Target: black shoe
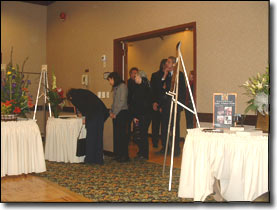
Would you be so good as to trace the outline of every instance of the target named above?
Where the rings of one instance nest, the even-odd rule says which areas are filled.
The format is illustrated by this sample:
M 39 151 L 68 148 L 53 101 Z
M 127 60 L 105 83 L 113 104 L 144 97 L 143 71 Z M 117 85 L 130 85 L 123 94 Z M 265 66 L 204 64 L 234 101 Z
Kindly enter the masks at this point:
M 135 157 L 134 160 L 147 160 L 149 159 L 141 155 L 139 155 Z
M 163 148 L 159 151 L 155 153 L 158 154 L 164 154 L 165 153 L 165 149 Z
M 115 157 L 111 160 L 116 160 L 116 161 L 120 159 L 121 158 L 117 156 Z
M 122 163 L 127 162 L 129 162 L 129 157 L 122 157 L 118 159 L 118 162 Z

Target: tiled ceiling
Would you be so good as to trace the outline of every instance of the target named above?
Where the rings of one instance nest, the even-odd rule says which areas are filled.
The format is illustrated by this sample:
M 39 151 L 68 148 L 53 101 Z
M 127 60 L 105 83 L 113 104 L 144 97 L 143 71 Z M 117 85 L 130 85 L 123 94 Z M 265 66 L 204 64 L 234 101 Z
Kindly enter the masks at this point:
M 47 6 L 55 2 L 56 1 L 22 1 L 20 2 L 30 3 L 34 4 Z

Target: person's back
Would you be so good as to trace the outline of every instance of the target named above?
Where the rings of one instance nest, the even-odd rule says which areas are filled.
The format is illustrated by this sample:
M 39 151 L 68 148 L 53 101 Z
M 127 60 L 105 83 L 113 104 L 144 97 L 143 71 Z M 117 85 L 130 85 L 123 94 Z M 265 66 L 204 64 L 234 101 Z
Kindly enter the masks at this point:
M 142 84 L 136 84 L 136 85 L 134 89 L 133 97 L 131 107 L 132 105 L 131 113 L 133 113 L 136 115 L 149 115 L 151 111 L 152 106 L 151 99 L 151 91 L 149 83 L 146 79 L 143 79 L 143 80 Z
M 86 116 L 86 119 L 90 119 L 94 117 L 93 116 L 100 113 L 103 114 L 105 120 L 108 118 L 109 114 L 108 110 L 105 105 L 95 94 L 88 90 L 84 89 L 72 89 L 71 95 L 72 99 L 72 104 L 76 106 L 79 111 L 85 116 Z
M 104 123 L 109 115 L 108 110 L 105 105 L 95 94 L 88 90 L 82 89 L 70 89 L 67 94 L 67 99 L 69 99 L 74 106 L 78 109 L 85 118 L 86 130 L 86 152 L 85 163 L 90 164 L 104 164 L 103 157 L 103 135 Z

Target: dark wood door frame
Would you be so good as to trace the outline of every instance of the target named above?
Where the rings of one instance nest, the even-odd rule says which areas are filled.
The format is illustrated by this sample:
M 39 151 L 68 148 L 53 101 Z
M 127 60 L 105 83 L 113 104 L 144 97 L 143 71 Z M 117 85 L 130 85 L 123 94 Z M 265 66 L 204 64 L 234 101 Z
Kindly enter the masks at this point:
M 193 32 L 193 60 L 194 80 L 193 84 L 194 88 L 194 92 L 193 94 L 195 101 L 195 106 L 196 104 L 196 94 L 197 68 L 196 61 L 197 63 L 196 54 L 196 22 L 192 22 L 184 24 L 183 24 L 166 28 L 151 31 L 124 37 L 116 39 L 114 39 L 114 72 L 118 72 L 121 77 L 123 76 L 122 74 L 122 70 L 123 64 L 122 57 L 125 53 L 126 57 L 124 65 L 124 78 L 125 82 L 127 82 L 128 76 L 128 70 L 126 69 L 127 63 L 127 50 L 123 51 L 122 48 L 122 43 L 126 44 L 127 42 L 131 42 L 143 40 L 162 36 L 174 34 L 178 32 L 181 32 L 186 30 L 186 28 L 191 28 Z M 194 121 L 194 128 L 195 126 L 195 119 Z M 127 47 L 124 48 L 127 49 Z

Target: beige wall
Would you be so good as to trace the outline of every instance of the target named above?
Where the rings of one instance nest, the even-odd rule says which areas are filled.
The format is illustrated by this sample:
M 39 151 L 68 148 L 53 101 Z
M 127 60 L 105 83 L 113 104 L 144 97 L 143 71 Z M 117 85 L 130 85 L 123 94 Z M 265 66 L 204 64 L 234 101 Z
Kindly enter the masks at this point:
M 29 58 L 25 65 L 24 71 L 29 72 L 41 72 L 41 64 L 46 64 L 46 49 L 47 11 L 47 7 L 28 3 L 8 1 L 1 1 L 1 41 L 2 63 L 7 64 L 10 60 L 11 47 L 13 46 L 13 60 L 14 64 L 19 64 L 20 69 L 25 58 L 29 56 Z M 40 75 L 29 75 L 29 78 L 32 82 L 29 89 L 35 102 Z M 38 123 L 41 130 L 43 133 L 43 113 L 38 111 L 37 115 Z M 41 100 L 39 104 L 43 103 Z M 28 117 L 32 117 L 32 113 L 31 115 Z
M 198 112 L 205 112 L 212 113 L 212 93 L 217 92 L 238 92 L 238 112 L 243 112 L 245 108 L 245 102 L 249 99 L 243 93 L 243 89 L 239 87 L 251 76 L 264 71 L 268 63 L 268 2 L 224 2 L 125 2 L 72 2 L 56 2 L 48 7 L 47 42 L 47 61 L 50 69 L 54 69 L 57 73 L 57 81 L 63 88 L 76 87 L 81 87 L 80 80 L 85 68 L 89 68 L 90 83 L 88 88 L 94 92 L 101 91 L 109 91 L 110 87 L 107 82 L 103 80 L 103 71 L 113 71 L 113 39 L 172 26 L 196 21 L 197 35 L 197 106 Z M 107 65 L 105 69 L 100 58 L 102 54 L 107 54 Z M 63 22 L 59 20 L 59 12 L 65 12 L 68 18 Z M 108 106 L 111 104 L 111 99 L 103 99 Z
M 43 6 L 26 3 L 19 2 L 5 1 L 1 1 L 1 42 L 2 62 L 7 64 L 10 60 L 10 52 L 12 45 L 14 49 L 13 61 L 21 66 L 25 58 L 28 56 L 29 58 L 25 66 L 25 71 L 32 72 L 41 72 L 41 65 L 46 63 L 46 41 L 47 7 Z
M 162 37 L 163 39 L 159 38 L 155 38 L 139 41 L 128 43 L 128 71 L 131 67 L 135 66 L 144 71 L 145 71 L 149 80 L 151 79 L 151 74 L 159 69 L 161 59 L 166 58 L 170 56 L 176 56 L 176 44 L 181 40 L 181 50 L 187 72 L 193 69 L 193 31 L 185 31 Z

